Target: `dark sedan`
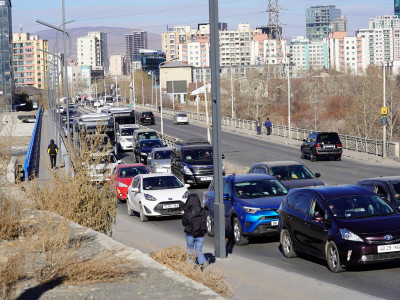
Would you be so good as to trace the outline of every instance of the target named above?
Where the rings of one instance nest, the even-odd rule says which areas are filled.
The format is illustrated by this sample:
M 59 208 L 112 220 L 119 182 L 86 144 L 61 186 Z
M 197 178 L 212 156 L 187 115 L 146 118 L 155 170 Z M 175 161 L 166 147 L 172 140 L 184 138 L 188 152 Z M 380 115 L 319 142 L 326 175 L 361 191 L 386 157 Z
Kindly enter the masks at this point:
M 320 173 L 314 173 L 311 171 L 304 165 L 295 161 L 271 161 L 267 162 L 263 162 L 252 164 L 248 172 L 254 174 L 258 173 L 263 174 L 268 174 L 272 175 L 278 179 L 288 188 L 297 188 L 301 187 L 323 185 L 324 183 L 318 179 L 321 175 Z
M 400 259 L 400 214 L 387 204 L 384 200 L 374 193 L 357 185 L 346 185 L 342 186 L 321 186 L 313 188 L 292 189 L 286 197 L 279 210 L 280 216 L 279 228 L 282 251 L 287 258 L 296 257 L 296 252 L 300 252 L 326 259 L 330 270 L 334 272 L 341 272 L 347 267 L 353 265 L 375 263 Z
M 165 145 L 158 139 L 145 139 L 140 141 L 135 145 L 134 152 L 136 162 L 140 163 L 147 164 L 147 158 L 153 148 L 158 148 L 165 147 Z
M 393 208 L 400 210 L 400 176 L 387 176 L 383 177 L 367 178 L 358 181 L 358 185 L 360 185 L 374 192 L 389 203 Z

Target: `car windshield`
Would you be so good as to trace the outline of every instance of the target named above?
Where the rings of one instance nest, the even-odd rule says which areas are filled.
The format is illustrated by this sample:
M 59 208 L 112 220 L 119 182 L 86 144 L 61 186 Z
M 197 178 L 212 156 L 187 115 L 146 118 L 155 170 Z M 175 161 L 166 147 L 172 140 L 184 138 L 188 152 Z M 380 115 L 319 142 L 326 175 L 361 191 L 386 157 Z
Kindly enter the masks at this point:
M 192 149 L 184 150 L 184 159 L 185 161 L 204 160 L 211 160 L 213 156 L 212 148 L 210 147 L 211 148 L 196 149 Z
M 154 157 L 155 160 L 168 159 L 170 159 L 171 158 L 172 150 L 166 150 L 162 151 L 156 151 Z
M 241 182 L 235 183 L 234 188 L 234 192 L 236 197 L 244 199 L 265 198 L 263 197 L 281 196 L 286 195 L 288 192 L 286 188 L 277 180 L 264 179 L 266 180 L 260 180 Z
M 281 166 L 271 167 L 270 170 L 270 174 L 281 180 L 291 180 L 308 179 L 312 179 L 315 177 L 314 176 L 310 170 L 303 165 L 291 165 L 289 166 Z
M 185 114 L 177 114 L 177 117 L 187 117 L 187 115 Z
M 322 143 L 330 143 L 328 144 L 336 143 L 340 143 L 339 135 L 336 133 L 329 132 L 325 133 L 322 133 L 318 134 L 318 137 L 317 142 Z
M 143 178 L 143 186 L 144 190 L 154 190 L 169 189 L 182 188 L 183 184 L 174 176 L 159 176 L 161 177 L 157 177 Z
M 396 200 L 400 200 L 400 182 L 392 182 L 394 183 L 389 183 L 390 186 L 393 192 L 394 196 L 394 197 Z
M 159 148 L 165 146 L 160 142 L 162 141 L 156 140 L 144 140 L 140 141 L 140 148 Z
M 99 145 L 107 145 L 109 141 L 109 140 L 108 136 L 89 136 L 87 137 L 86 138 L 86 142 L 88 146 Z
M 142 117 L 151 117 L 153 115 L 152 112 L 143 112 L 142 115 Z
M 155 132 L 146 132 L 138 134 L 138 138 L 139 142 L 140 140 L 149 139 L 156 139 L 157 137 L 157 133 Z
M 92 165 L 103 164 L 116 163 L 117 161 L 115 156 L 113 155 L 104 155 L 102 156 L 94 156 L 90 157 L 90 161 L 89 164 Z
M 134 131 L 134 129 L 132 128 L 124 128 L 126 129 L 121 129 L 121 135 L 124 136 L 132 136 Z
M 148 174 L 149 172 L 147 168 L 143 166 L 139 166 L 137 167 L 123 167 L 119 168 L 118 176 L 121 178 L 132 178 L 139 174 Z
M 328 199 L 326 202 L 328 207 L 332 212 L 337 219 L 346 219 L 365 218 L 375 216 L 379 216 L 391 214 L 395 212 L 383 199 L 376 195 L 357 195 L 353 196 L 349 196 L 337 198 Z

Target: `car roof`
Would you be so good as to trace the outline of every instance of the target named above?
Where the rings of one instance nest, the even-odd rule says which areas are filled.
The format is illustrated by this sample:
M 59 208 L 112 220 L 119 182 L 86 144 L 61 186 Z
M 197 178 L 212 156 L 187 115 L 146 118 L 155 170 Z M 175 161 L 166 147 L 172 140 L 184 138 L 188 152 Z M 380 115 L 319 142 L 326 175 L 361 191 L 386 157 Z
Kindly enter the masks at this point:
M 168 147 L 154 148 L 153 149 L 154 152 L 161 151 L 166 151 L 171 150 L 172 152 L 173 148 L 174 147 L 169 146 Z
M 269 161 L 265 162 L 261 162 L 253 164 L 251 166 L 261 164 L 268 165 L 269 167 L 282 166 L 300 165 L 304 165 L 304 164 L 294 161 Z
M 135 163 L 133 164 L 122 164 L 118 165 L 118 169 L 120 168 L 135 167 L 145 167 L 147 166 L 141 163 Z
M 153 141 L 160 141 L 161 143 L 161 140 L 159 139 L 143 139 L 138 142 L 142 143 L 140 142 Z
M 252 173 L 248 174 L 234 174 L 223 177 L 226 179 L 228 179 L 234 182 L 240 182 L 252 180 L 268 179 L 272 179 L 277 180 L 277 178 L 271 175 L 265 174 L 255 174 Z
M 176 177 L 176 176 L 170 173 L 150 173 L 148 174 L 140 174 L 140 176 L 144 177 L 142 178 L 147 178 L 162 177 L 166 177 L 171 176 Z
M 383 177 L 378 177 L 362 179 L 358 181 L 359 183 L 367 181 L 371 181 L 386 182 L 395 182 L 400 181 L 400 176 L 381 176 Z
M 136 124 L 122 124 L 124 125 L 119 125 L 120 129 L 131 128 L 140 128 L 140 126 Z
M 136 134 L 140 133 L 149 132 L 153 132 L 157 133 L 157 131 L 153 129 L 140 129 L 135 131 Z
M 310 187 L 304 188 L 295 188 L 291 189 L 289 193 L 292 192 L 307 192 L 316 193 L 320 195 L 321 197 L 325 199 L 341 197 L 357 195 L 374 195 L 373 191 L 370 191 L 365 188 L 358 185 L 321 185 L 319 186 Z
M 154 113 L 151 111 L 142 111 L 141 113 L 143 114 L 144 113 Z

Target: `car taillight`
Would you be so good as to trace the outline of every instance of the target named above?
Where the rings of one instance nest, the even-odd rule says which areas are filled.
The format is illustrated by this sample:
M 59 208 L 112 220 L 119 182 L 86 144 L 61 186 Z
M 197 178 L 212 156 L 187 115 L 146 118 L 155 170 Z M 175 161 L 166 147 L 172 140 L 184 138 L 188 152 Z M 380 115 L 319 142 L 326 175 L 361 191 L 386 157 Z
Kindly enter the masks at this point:
M 342 148 L 342 144 L 340 142 L 337 146 L 337 148 Z
M 146 117 L 142 116 L 139 118 L 143 119 Z
M 316 144 L 315 148 L 322 148 L 322 145 L 320 144 Z
M 151 116 L 151 118 L 154 118 L 154 116 Z

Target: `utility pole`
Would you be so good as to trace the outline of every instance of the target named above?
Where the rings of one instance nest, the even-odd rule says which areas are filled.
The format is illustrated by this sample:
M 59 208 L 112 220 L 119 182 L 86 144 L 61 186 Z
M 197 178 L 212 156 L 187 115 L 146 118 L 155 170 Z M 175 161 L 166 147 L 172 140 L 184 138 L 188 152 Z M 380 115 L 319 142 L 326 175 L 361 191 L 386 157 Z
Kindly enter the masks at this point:
M 231 63 L 230 69 L 231 85 L 231 103 L 232 109 L 231 114 L 231 118 L 234 119 L 234 99 L 233 82 L 233 70 L 232 65 Z
M 386 73 L 385 68 L 386 70 L 386 65 L 384 61 L 383 63 L 383 107 L 386 107 Z M 382 124 L 383 126 L 383 142 L 382 153 L 382 157 L 385 158 L 386 156 L 386 124 Z

